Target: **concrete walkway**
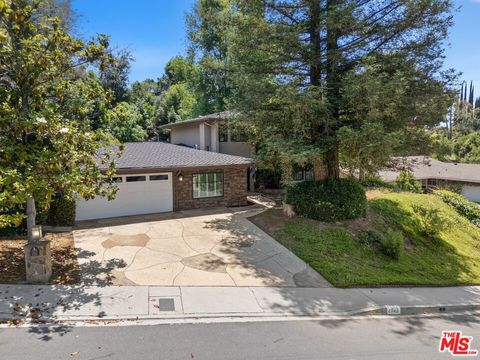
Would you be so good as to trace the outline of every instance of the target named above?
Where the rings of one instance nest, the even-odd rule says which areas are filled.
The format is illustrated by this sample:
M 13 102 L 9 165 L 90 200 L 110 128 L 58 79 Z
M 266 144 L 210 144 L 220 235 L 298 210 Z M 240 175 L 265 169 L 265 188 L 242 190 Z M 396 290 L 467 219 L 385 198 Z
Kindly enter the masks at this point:
M 170 286 L 228 286 L 331 287 L 328 282 L 304 262 L 247 219 L 265 208 L 260 206 L 250 206 L 243 208 L 222 208 L 210 210 L 198 210 L 114 219 L 84 223 L 82 228 L 74 231 L 75 244 L 84 285 L 147 285 Z
M 434 312 L 473 311 L 480 310 L 480 286 L 441 288 L 404 288 L 358 289 L 264 287 L 170 287 L 136 286 L 83 287 L 16 285 L 0 285 L 0 319 L 21 319 L 88 320 L 101 319 L 199 319 L 204 318 L 316 316 L 387 314 L 387 307 L 398 305 L 393 313 L 409 314 Z

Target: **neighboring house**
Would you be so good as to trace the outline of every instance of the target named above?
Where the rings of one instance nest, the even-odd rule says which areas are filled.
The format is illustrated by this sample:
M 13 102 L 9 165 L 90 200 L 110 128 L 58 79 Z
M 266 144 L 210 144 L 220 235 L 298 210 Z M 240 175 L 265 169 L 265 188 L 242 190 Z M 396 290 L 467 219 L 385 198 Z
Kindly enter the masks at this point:
M 394 182 L 402 167 L 411 171 L 417 180 L 422 181 L 422 187 L 426 189 L 433 188 L 452 188 L 459 191 L 465 198 L 475 202 L 480 203 L 480 164 L 447 163 L 436 160 L 426 156 L 413 156 L 404 158 L 404 165 L 400 166 L 398 171 L 383 171 L 379 174 L 382 179 L 388 182 Z
M 182 145 L 202 150 L 252 158 L 254 154 L 254 146 L 244 141 L 241 135 L 234 132 L 229 128 L 226 121 L 233 114 L 229 112 L 221 112 L 213 114 L 198 117 L 164 125 L 159 127 L 170 131 L 170 143 L 178 145 Z
M 126 143 L 124 151 L 120 158 L 116 160 L 116 169 L 117 175 L 114 180 L 118 183 L 118 191 L 114 200 L 109 201 L 101 196 L 90 200 L 78 199 L 76 209 L 76 221 L 83 220 L 155 213 L 197 208 L 224 206 L 239 206 L 247 204 L 247 171 L 253 164 L 253 160 L 249 158 L 194 149 L 162 142 L 142 142 L 140 143 Z

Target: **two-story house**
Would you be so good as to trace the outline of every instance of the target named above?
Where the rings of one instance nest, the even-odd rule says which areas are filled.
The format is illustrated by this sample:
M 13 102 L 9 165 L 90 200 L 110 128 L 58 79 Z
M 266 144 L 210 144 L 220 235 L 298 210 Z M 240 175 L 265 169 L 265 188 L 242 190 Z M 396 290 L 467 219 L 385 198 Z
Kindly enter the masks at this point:
M 249 158 L 253 158 L 255 150 L 254 146 L 246 142 L 242 135 L 235 132 L 230 129 L 226 120 L 234 114 L 228 112 L 221 112 L 164 125 L 159 128 L 169 131 L 171 144 L 179 145 L 201 150 Z M 248 190 L 253 189 L 253 168 L 247 169 L 248 183 Z
M 209 151 L 251 158 L 254 154 L 254 147 L 250 144 L 244 141 L 240 134 L 233 132 L 228 126 L 226 120 L 233 115 L 229 112 L 221 112 L 164 125 L 159 128 L 170 131 L 170 143 L 178 145 L 182 145 L 201 150 Z

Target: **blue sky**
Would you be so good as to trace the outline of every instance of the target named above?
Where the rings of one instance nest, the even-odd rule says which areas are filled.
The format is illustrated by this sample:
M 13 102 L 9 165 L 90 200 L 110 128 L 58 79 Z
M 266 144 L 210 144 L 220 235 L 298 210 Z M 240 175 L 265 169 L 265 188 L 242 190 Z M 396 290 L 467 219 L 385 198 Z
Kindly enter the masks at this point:
M 116 47 L 129 49 L 135 58 L 132 68 L 130 77 L 130 81 L 141 80 L 151 78 L 155 79 L 163 74 L 163 70 L 166 63 L 171 57 L 184 53 L 186 47 L 185 28 L 185 12 L 191 9 L 195 0 L 74 0 L 73 5 L 79 14 L 78 33 L 85 37 L 100 33 L 111 35 L 111 43 Z M 446 66 L 463 72 L 463 78 L 469 81 L 473 80 L 480 90 L 480 0 L 455 0 L 456 5 L 461 7 L 460 11 L 455 14 L 455 24 L 450 33 L 449 41 L 450 45 L 446 51 Z

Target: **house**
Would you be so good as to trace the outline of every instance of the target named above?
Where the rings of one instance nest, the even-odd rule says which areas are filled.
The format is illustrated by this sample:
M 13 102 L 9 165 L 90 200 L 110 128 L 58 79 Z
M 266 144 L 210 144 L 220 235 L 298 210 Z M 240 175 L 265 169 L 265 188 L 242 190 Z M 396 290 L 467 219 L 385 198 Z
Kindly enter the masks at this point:
M 254 157 L 255 150 L 254 146 L 245 141 L 245 136 L 233 131 L 228 125 L 227 120 L 236 115 L 232 112 L 228 111 L 224 111 L 164 125 L 160 127 L 170 132 L 170 143 L 172 144 L 185 146 L 201 150 L 250 158 Z M 249 190 L 253 190 L 254 186 L 254 167 L 247 169 L 249 180 L 247 185 Z
M 246 136 L 238 131 L 238 129 L 233 130 L 228 125 L 228 118 L 235 117 L 235 113 L 230 111 L 225 111 L 164 125 L 160 127 L 170 132 L 170 143 L 220 153 L 241 156 L 249 158 L 253 158 L 255 154 L 255 146 L 245 141 Z M 325 170 L 322 164 L 316 164 L 315 166 L 297 167 L 294 168 L 293 181 L 318 180 L 324 179 L 325 174 Z M 279 174 L 275 174 L 271 171 L 267 171 L 263 170 L 258 174 L 256 186 L 260 188 L 280 188 Z M 248 190 L 254 190 L 254 178 L 255 170 L 253 167 L 248 170 L 249 174 L 249 179 Z
M 250 158 L 191 148 L 163 142 L 141 142 L 137 143 L 126 143 L 125 148 L 120 158 L 116 160 L 116 181 L 118 185 L 118 191 L 114 200 L 109 201 L 99 196 L 91 200 L 79 199 L 76 206 L 76 221 L 84 220 L 175 211 L 188 209 L 223 206 L 239 206 L 247 204 L 248 171 L 253 165 L 253 160 Z
M 393 182 L 398 175 L 400 170 L 407 169 L 411 171 L 415 177 L 421 182 L 424 189 L 435 188 L 450 188 L 459 192 L 466 198 L 475 202 L 480 203 L 480 164 L 473 164 L 451 163 L 442 162 L 427 156 L 410 156 L 403 159 L 400 166 L 398 166 L 398 170 L 381 171 L 379 175 L 384 181 Z
M 254 146 L 246 142 L 245 138 L 242 134 L 233 131 L 228 125 L 226 120 L 235 115 L 231 112 L 224 112 L 216 113 L 173 123 L 167 124 L 160 127 L 170 132 L 170 143 L 178 145 L 183 145 L 202 150 L 222 153 L 250 158 L 254 156 Z

